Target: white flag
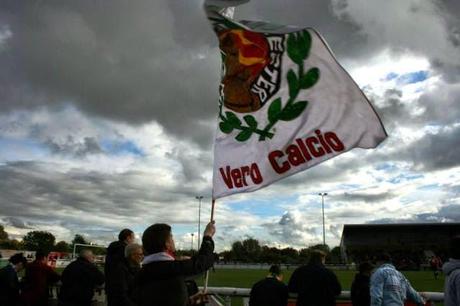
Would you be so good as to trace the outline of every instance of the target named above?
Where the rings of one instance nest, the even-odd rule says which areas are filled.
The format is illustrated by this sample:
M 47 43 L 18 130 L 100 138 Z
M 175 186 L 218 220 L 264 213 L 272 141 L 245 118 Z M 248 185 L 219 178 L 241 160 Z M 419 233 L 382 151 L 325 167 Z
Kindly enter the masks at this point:
M 254 191 L 281 179 L 297 173 L 354 148 L 374 148 L 388 136 L 379 118 L 368 100 L 347 72 L 340 66 L 320 34 L 311 28 L 303 29 L 287 26 L 277 26 L 261 22 L 233 21 L 231 7 L 248 1 L 234 0 L 206 0 L 205 9 L 218 37 L 223 63 L 220 90 L 218 126 L 214 150 L 213 199 L 236 193 Z

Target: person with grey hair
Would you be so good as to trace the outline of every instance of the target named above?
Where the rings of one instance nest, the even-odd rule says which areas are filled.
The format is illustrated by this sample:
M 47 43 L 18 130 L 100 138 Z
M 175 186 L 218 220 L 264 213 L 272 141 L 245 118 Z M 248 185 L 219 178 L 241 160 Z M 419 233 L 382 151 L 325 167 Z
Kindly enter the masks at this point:
M 132 299 L 132 295 L 135 275 L 137 274 L 141 267 L 141 263 L 144 257 L 143 253 L 143 249 L 141 245 L 134 243 L 126 245 L 124 252 L 125 258 L 116 265 L 112 271 L 111 278 L 111 294 L 110 298 L 111 302 L 110 306 L 135 306 L 136 304 Z
M 94 263 L 94 256 L 91 250 L 84 249 L 80 253 L 79 257 L 68 265 L 64 270 L 61 278 L 62 284 L 59 296 L 59 306 L 90 306 L 94 295 L 94 290 L 97 286 L 101 286 L 104 282 L 104 274 L 98 269 Z

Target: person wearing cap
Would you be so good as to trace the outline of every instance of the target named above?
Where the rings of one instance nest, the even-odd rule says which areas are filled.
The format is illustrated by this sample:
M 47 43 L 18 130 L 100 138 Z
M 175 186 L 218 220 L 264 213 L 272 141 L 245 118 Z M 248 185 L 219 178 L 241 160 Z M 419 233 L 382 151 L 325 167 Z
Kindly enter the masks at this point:
M 353 306 L 370 306 L 370 278 L 372 271 L 374 267 L 371 263 L 367 262 L 362 262 L 359 266 L 359 273 L 356 274 L 351 287 L 351 300 Z
M 22 271 L 25 267 L 27 263 L 27 259 L 23 255 L 22 253 L 18 253 L 10 257 L 8 265 L 0 269 L 0 306 L 15 306 L 19 305 L 20 288 L 19 283 L 18 276 L 18 272 Z
M 277 265 L 272 265 L 269 270 L 267 277 L 254 284 L 251 290 L 250 295 L 249 306 L 286 306 L 288 301 L 288 289 L 286 285 L 282 282 L 283 276 L 280 267 Z

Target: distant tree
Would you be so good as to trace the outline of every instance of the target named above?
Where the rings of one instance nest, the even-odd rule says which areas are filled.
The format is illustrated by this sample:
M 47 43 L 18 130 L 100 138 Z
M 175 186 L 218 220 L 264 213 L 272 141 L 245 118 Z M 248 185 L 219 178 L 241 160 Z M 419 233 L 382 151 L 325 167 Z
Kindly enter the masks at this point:
M 1 241 L 0 244 L 0 248 L 4 249 L 17 250 L 22 250 L 23 248 L 23 243 L 15 239 L 9 240 L 11 239 L 6 239 L 8 240 Z
M 72 245 L 77 244 L 89 244 L 91 243 L 87 240 L 86 240 L 84 236 L 79 234 L 77 234 L 74 237 L 73 241 L 72 239 Z
M 2 225 L 0 225 L 0 242 L 5 241 L 9 239 L 8 233 L 4 230 L 4 226 Z
M 299 251 L 299 262 L 303 264 L 307 263 L 309 259 L 311 253 L 311 249 L 309 248 L 304 248 Z
M 237 241 L 233 243 L 231 251 L 233 260 L 244 262 L 258 262 L 261 254 L 262 249 L 260 245 L 259 241 L 253 238 L 249 238 L 242 241 Z
M 333 248 L 330 253 L 330 262 L 333 263 L 342 263 L 341 250 L 342 249 L 338 246 L 337 246 Z
M 261 247 L 259 241 L 253 238 L 249 238 L 244 240 L 243 240 L 242 244 L 249 262 L 258 262 L 261 252 Z
M 283 263 L 290 263 L 288 264 L 298 263 L 299 261 L 299 255 L 298 251 L 292 248 L 283 248 L 285 249 L 281 249 L 280 252 L 281 258 Z
M 267 263 L 278 264 L 282 263 L 282 259 L 281 252 L 278 248 L 273 247 L 269 247 L 265 245 L 261 249 L 261 253 L 259 259 L 260 262 Z
M 49 232 L 43 231 L 33 231 L 27 233 L 23 238 L 23 243 L 26 250 L 36 251 L 41 250 L 45 252 L 49 252 L 53 249 L 55 242 L 55 236 Z
M 241 241 L 237 241 L 232 244 L 232 246 L 231 251 L 233 260 L 239 261 L 243 261 L 244 258 L 245 260 L 246 255 Z
M 224 251 L 220 253 L 219 256 L 220 257 L 223 259 L 224 263 L 226 263 L 230 262 L 234 260 L 234 257 L 232 251 Z
M 69 253 L 72 252 L 72 248 L 70 244 L 65 241 L 59 241 L 55 246 L 53 250 L 57 252 Z

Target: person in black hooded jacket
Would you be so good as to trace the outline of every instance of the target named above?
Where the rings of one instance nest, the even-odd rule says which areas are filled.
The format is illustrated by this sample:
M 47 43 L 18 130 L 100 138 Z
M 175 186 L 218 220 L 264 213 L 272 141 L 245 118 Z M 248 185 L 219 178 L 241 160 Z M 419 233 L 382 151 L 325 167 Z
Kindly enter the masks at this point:
M 359 273 L 356 274 L 353 282 L 351 288 L 351 298 L 353 306 L 369 306 L 371 298 L 370 297 L 370 277 L 374 266 L 368 262 L 362 262 L 359 267 Z
M 335 306 L 335 299 L 341 292 L 341 286 L 335 274 L 324 266 L 326 254 L 320 250 L 314 250 L 312 253 L 308 264 L 300 267 L 295 270 L 290 279 L 288 287 L 289 291 L 298 294 L 297 302 L 296 306 Z
M 143 245 L 146 257 L 144 259 L 142 268 L 135 278 L 134 285 L 134 299 L 139 306 L 179 306 L 194 305 L 197 300 L 191 299 L 188 295 L 186 283 L 186 278 L 203 273 L 213 265 L 214 257 L 213 253 L 214 245 L 212 238 L 215 232 L 214 221 L 207 225 L 203 235 L 203 240 L 198 255 L 186 260 L 175 260 L 174 256 L 175 246 L 170 226 L 166 224 L 155 224 L 146 229 L 142 238 Z M 200 298 L 196 294 L 193 298 Z
M 105 289 L 107 297 L 107 305 L 112 306 L 117 305 L 118 301 L 116 296 L 118 294 L 112 285 L 112 280 L 122 271 L 116 271 L 120 267 L 120 263 L 123 263 L 125 256 L 125 250 L 126 246 L 134 242 L 135 238 L 135 235 L 133 231 L 129 229 L 124 229 L 120 231 L 118 237 L 118 241 L 111 242 L 109 246 L 108 245 L 104 268 L 104 273 L 106 278 Z
M 22 253 L 18 253 L 10 257 L 9 264 L 4 267 L 0 269 L 0 306 L 15 306 L 20 305 L 20 284 L 18 278 L 18 272 L 22 271 L 27 265 L 27 260 Z

